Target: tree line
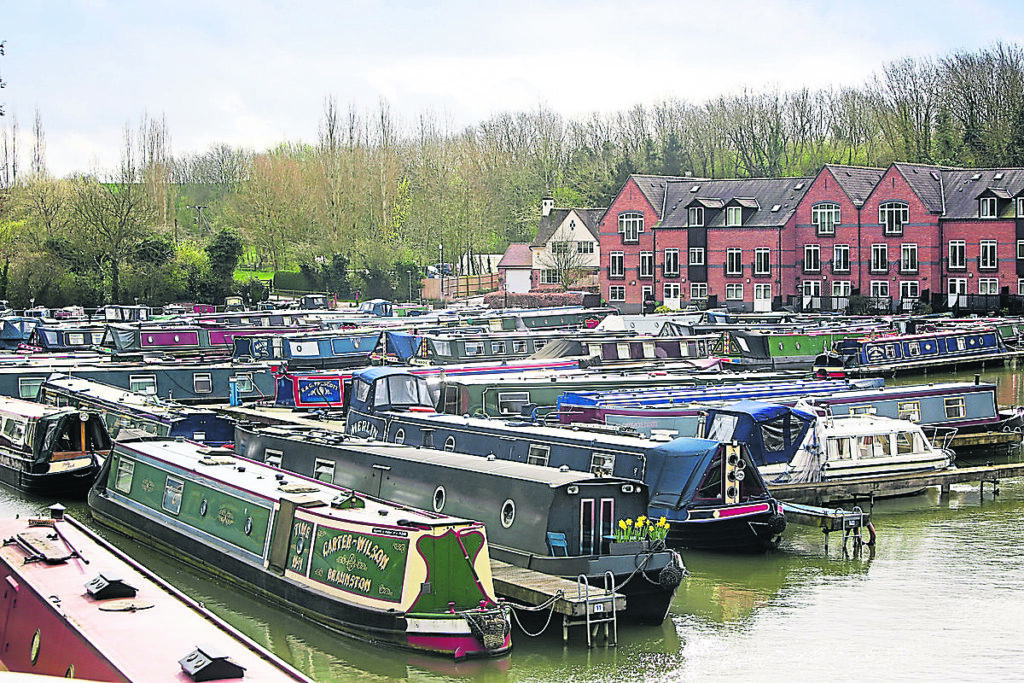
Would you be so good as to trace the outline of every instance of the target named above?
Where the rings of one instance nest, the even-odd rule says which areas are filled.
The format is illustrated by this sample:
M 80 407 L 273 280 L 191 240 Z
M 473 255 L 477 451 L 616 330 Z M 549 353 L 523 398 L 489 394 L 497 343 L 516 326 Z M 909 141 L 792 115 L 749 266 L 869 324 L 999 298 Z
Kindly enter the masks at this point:
M 126 130 L 119 168 L 55 179 L 45 171 L 45 134 L 38 111 L 26 146 L 14 121 L 8 123 L 0 139 L 0 297 L 25 305 L 31 299 L 52 305 L 218 299 L 244 285 L 231 281 L 232 253 L 255 271 L 301 270 L 320 287 L 341 293 L 360 291 L 366 296 L 404 296 L 409 279 L 439 260 L 454 261 L 461 255 L 503 252 L 510 242 L 531 242 L 538 223 L 541 198 L 550 194 L 561 207 L 606 207 L 631 173 L 714 178 L 814 175 L 825 163 L 883 167 L 894 161 L 985 167 L 1024 165 L 1024 51 L 1015 44 L 997 44 L 984 50 L 954 52 L 938 58 L 906 58 L 886 64 L 861 86 L 816 90 L 749 90 L 696 103 L 674 99 L 570 120 L 546 108 L 500 115 L 459 130 L 429 111 L 402 123 L 384 100 L 370 113 L 325 99 L 315 143 L 284 142 L 272 150 L 254 151 L 220 145 L 198 154 L 173 156 L 166 121 L 147 118 Z

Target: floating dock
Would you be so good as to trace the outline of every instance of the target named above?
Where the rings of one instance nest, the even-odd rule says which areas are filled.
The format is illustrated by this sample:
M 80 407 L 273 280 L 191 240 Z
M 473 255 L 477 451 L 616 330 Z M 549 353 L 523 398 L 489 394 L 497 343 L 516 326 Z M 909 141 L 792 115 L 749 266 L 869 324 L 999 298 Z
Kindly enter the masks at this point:
M 999 480 L 1024 476 L 1024 464 L 1020 463 L 957 468 L 942 471 L 870 477 L 849 481 L 821 482 L 790 484 L 769 484 L 769 491 L 781 501 L 817 505 L 830 501 L 847 501 L 870 500 L 877 496 L 901 495 L 932 486 L 940 486 L 943 494 L 947 495 L 952 484 L 978 482 L 983 492 L 985 482 L 992 483 L 994 494 Z
M 592 645 L 595 626 L 605 625 L 605 641 L 614 646 L 617 639 L 617 613 L 626 609 L 626 596 L 603 587 L 586 584 L 585 579 L 574 581 L 491 559 L 494 588 L 498 595 L 519 605 L 524 605 L 530 611 L 548 611 L 549 615 L 558 614 L 562 616 L 563 641 L 568 641 L 568 629 L 572 626 L 586 626 L 588 647 Z M 614 631 L 609 637 L 609 625 Z

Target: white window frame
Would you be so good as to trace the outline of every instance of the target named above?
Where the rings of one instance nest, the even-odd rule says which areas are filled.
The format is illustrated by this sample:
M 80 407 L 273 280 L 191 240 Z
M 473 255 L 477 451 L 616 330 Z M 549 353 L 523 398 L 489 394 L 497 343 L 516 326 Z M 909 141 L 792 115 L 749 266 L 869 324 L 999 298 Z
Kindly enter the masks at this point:
M 996 197 L 983 197 L 979 199 L 979 217 L 983 219 L 991 219 L 998 218 L 998 206 Z
M 807 273 L 821 273 L 820 245 L 816 244 L 804 244 L 804 250 L 803 267 L 802 272 Z
M 1017 288 L 1018 290 L 1017 294 L 1020 296 L 1024 296 L 1024 278 L 1018 278 L 1017 283 L 1018 284 Z
M 681 285 L 677 282 L 666 282 L 663 286 L 663 293 L 664 299 L 678 299 L 681 295 Z
M 961 270 L 966 268 L 966 244 L 965 240 L 950 240 L 947 248 L 948 257 L 947 268 Z
M 577 254 L 595 254 L 595 243 L 592 241 L 578 241 L 577 244 Z
M 705 247 L 690 247 L 688 251 L 688 265 L 693 266 L 704 266 L 706 261 L 705 258 Z
M 771 271 L 771 261 L 770 254 L 771 250 L 768 248 L 755 248 L 755 254 L 753 274 L 756 275 L 770 275 Z
M 726 254 L 726 259 L 725 274 L 732 276 L 743 275 L 742 249 L 738 248 L 728 248 Z
M 888 252 L 888 244 L 885 243 L 871 244 L 871 251 L 870 272 L 875 273 L 879 273 L 888 272 L 889 265 Z
M 1024 197 L 1017 198 L 1016 207 L 1017 207 L 1016 216 L 1018 218 L 1024 218 Z
M 726 283 L 726 300 L 735 301 L 743 301 L 743 289 L 744 287 L 742 283 Z
M 624 252 L 620 251 L 612 251 L 609 255 L 609 277 L 616 277 L 621 278 L 625 277 L 624 258 Z
M 621 302 L 625 301 L 625 285 L 609 285 L 609 293 L 608 300 L 611 302 Z
M 990 296 L 999 294 L 999 278 L 979 278 L 978 281 L 979 295 L 988 295 Z
M 913 280 L 908 280 L 899 282 L 901 300 L 914 299 L 920 299 L 920 286 L 919 281 Z
M 832 271 L 835 273 L 850 273 L 850 247 L 846 244 L 837 244 L 833 246 L 833 254 Z
M 852 290 L 852 285 L 850 281 L 843 281 L 832 281 L 831 286 L 832 297 L 847 297 L 851 296 Z
M 730 206 L 726 208 L 726 227 L 738 227 L 742 225 L 742 207 L 738 206 Z
M 811 222 L 815 227 L 817 235 L 835 235 L 835 226 L 840 224 L 841 209 L 839 204 L 831 202 L 824 202 L 811 207 Z
M 639 212 L 628 211 L 619 215 L 618 220 L 618 232 L 622 234 L 623 242 L 628 243 L 635 243 L 639 241 L 639 234 L 644 232 L 644 214 Z
M 901 244 L 900 271 L 904 273 L 916 273 L 919 269 L 918 244 Z
M 700 227 L 704 226 L 704 207 L 700 206 L 688 207 L 688 227 Z
M 654 253 L 651 251 L 641 251 L 639 255 L 639 277 L 644 278 L 652 278 L 654 275 Z
M 883 227 L 884 234 L 889 235 L 899 235 L 903 234 L 904 227 L 909 221 L 909 207 L 907 203 L 896 201 L 882 202 L 879 206 L 879 222 Z
M 978 265 L 979 269 L 994 270 L 998 268 L 998 253 L 996 240 L 981 240 L 980 244 Z
M 679 248 L 676 248 L 665 249 L 664 276 L 669 277 L 677 277 L 680 273 Z
M 884 298 L 889 297 L 889 282 L 886 280 L 872 280 L 870 283 L 870 294 L 871 298 Z
M 802 281 L 801 290 L 803 296 L 814 297 L 821 297 L 821 281 L 816 279 L 806 280 Z
M 551 284 L 555 285 L 560 284 L 559 269 L 547 268 L 541 270 L 540 284 Z
M 703 300 L 708 298 L 708 285 L 704 282 L 690 282 L 690 300 Z
M 1024 259 L 1024 240 L 1017 240 L 1017 259 Z

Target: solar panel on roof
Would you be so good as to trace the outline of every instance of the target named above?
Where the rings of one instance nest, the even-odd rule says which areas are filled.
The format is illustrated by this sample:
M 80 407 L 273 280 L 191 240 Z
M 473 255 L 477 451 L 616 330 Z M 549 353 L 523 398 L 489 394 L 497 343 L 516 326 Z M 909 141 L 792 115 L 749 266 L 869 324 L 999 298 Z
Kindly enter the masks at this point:
M 981 174 L 979 173 L 975 173 L 971 178 L 971 180 L 976 181 L 980 179 L 981 178 Z
M 796 190 L 800 190 L 804 187 L 804 183 L 803 182 L 799 182 L 801 183 L 796 184 L 794 189 Z
M 698 192 L 700 188 L 700 185 L 694 185 L 690 188 L 690 192 L 693 193 Z
M 781 206 L 782 205 L 776 204 L 771 208 L 771 212 L 777 212 L 780 210 Z
M 994 180 L 999 180 L 1003 179 L 1005 173 L 1001 172 L 997 172 L 994 176 Z

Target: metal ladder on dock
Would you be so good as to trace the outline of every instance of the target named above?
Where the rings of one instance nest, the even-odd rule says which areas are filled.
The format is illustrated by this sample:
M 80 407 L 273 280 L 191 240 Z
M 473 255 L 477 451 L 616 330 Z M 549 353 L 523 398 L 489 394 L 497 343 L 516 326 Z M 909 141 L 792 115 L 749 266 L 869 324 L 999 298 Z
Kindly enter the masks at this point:
M 568 642 L 568 629 L 572 626 L 586 626 L 588 648 L 593 648 L 593 640 L 602 624 L 604 629 L 604 637 L 606 644 L 613 646 L 617 645 L 617 609 L 614 577 L 611 571 L 606 571 L 604 577 L 604 591 L 591 594 L 591 587 L 586 575 L 580 574 L 577 578 L 577 600 L 581 600 L 585 606 L 585 614 L 581 617 L 574 618 L 568 615 L 563 615 L 563 642 Z M 609 630 L 611 630 L 611 637 L 609 640 Z

